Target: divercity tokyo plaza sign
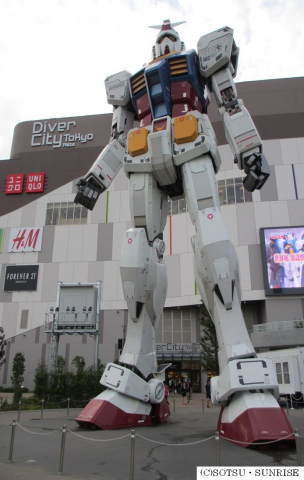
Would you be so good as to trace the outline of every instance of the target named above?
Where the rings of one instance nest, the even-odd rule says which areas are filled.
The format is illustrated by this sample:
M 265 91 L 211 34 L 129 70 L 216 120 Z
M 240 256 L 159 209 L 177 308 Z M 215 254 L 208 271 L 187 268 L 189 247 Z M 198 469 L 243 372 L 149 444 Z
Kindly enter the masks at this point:
M 93 140 L 94 136 L 93 133 L 82 134 L 75 130 L 76 125 L 76 121 L 60 122 L 56 122 L 52 123 L 48 121 L 41 122 L 41 120 L 33 123 L 31 142 L 32 147 L 50 146 L 54 149 L 71 147 L 75 147 L 77 142 L 83 144 Z

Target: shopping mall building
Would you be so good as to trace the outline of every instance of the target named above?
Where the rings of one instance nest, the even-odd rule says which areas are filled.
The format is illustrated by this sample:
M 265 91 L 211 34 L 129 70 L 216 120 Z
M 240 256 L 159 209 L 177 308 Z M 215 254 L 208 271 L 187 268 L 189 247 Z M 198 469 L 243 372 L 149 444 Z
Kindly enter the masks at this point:
M 100 285 L 99 336 L 82 326 L 82 335 L 71 324 L 60 337 L 58 353 L 70 364 L 76 355 L 83 355 L 88 366 L 93 363 L 97 340 L 98 354 L 102 364 L 119 358 L 118 340 L 124 336 L 127 323 L 127 312 L 120 279 L 119 262 L 124 232 L 131 227 L 127 178 L 121 170 L 108 191 L 102 195 L 92 213 L 74 203 L 77 179 L 84 175 L 110 138 L 111 114 L 29 121 L 18 124 L 14 130 L 10 159 L 0 162 L 0 322 L 9 341 L 6 350 L 7 361 L 0 373 L 0 385 L 9 386 L 14 355 L 23 352 L 26 359 L 25 386 L 32 389 L 34 371 L 39 361 L 50 365 L 52 349 L 51 321 L 58 302 L 58 282 L 68 285 Z M 240 261 L 243 315 L 253 344 L 259 351 L 304 345 L 304 276 L 302 269 L 304 262 L 304 78 L 237 83 L 238 94 L 250 112 L 264 143 L 264 152 L 270 165 L 271 176 L 263 189 L 252 194 L 243 191 L 242 173 L 234 164 L 214 100 L 208 112 L 217 137 L 223 165 L 217 177 L 224 220 Z M 165 258 L 168 274 L 168 295 L 156 338 L 159 363 L 172 363 L 168 374 L 179 378 L 191 378 L 197 392 L 206 379 L 200 363 L 200 300 L 193 275 L 191 237 L 194 233 L 184 200 L 169 200 L 170 210 L 164 234 L 166 246 Z M 74 315 L 72 302 L 70 298 L 69 315 Z

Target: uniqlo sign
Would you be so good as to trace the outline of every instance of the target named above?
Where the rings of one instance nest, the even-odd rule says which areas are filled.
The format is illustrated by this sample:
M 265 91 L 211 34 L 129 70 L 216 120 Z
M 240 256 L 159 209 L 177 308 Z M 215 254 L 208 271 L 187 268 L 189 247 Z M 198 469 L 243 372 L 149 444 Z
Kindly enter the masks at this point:
M 39 173 L 28 173 L 27 176 L 26 189 L 26 193 L 32 193 L 43 192 L 44 186 L 44 175 L 46 175 L 42 172 L 37 172 Z
M 17 252 L 26 252 L 41 251 L 42 238 L 43 234 L 43 227 L 34 227 L 30 228 L 12 228 L 10 233 L 10 237 L 8 251 L 16 253 Z
M 24 174 L 11 174 L 7 176 L 7 177 L 5 193 L 8 194 L 21 194 L 23 190 L 23 186 Z

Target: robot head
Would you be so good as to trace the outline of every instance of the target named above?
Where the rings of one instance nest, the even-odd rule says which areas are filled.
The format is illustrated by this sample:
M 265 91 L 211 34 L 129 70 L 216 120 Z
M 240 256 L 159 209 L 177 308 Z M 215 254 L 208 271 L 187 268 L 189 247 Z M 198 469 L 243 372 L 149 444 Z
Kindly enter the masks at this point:
M 161 29 L 157 37 L 156 42 L 152 49 L 152 58 L 155 59 L 161 56 L 169 54 L 175 51 L 179 52 L 185 50 L 185 44 L 180 39 L 179 34 L 172 28 L 186 22 L 180 22 L 171 24 L 169 20 L 164 20 L 163 25 L 153 26 L 148 27 L 151 28 Z

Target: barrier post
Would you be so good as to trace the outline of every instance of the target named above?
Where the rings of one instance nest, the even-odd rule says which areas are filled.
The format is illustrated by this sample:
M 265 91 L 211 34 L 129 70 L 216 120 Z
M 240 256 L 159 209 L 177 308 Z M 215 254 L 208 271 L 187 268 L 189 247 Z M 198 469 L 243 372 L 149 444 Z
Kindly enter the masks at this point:
M 292 399 L 292 394 L 290 394 L 291 408 L 289 409 L 294 409 Z
M 70 402 L 70 398 L 68 398 L 67 411 L 67 416 L 69 416 Z
M 19 423 L 20 419 L 21 405 L 21 401 L 19 401 L 19 402 L 18 406 L 19 404 L 18 412 L 17 420 Z
M 63 425 L 62 433 L 61 448 L 60 454 L 59 469 L 58 474 L 62 474 L 63 472 L 63 464 L 64 458 L 65 444 L 67 428 L 66 425 Z
M 130 476 L 129 480 L 134 480 L 134 465 L 135 447 L 135 430 L 131 430 L 131 442 L 130 461 Z
M 204 414 L 204 398 L 202 398 L 202 410 Z
M 13 452 L 14 442 L 15 434 L 16 424 L 16 420 L 14 419 L 12 424 L 12 428 L 10 444 L 9 454 L 8 458 L 7 463 L 11 463 L 12 461 Z
M 216 451 L 216 466 L 220 466 L 220 438 L 219 433 L 217 430 L 215 433 Z
M 175 396 L 173 399 L 173 410 L 175 414 Z
M 41 404 L 41 420 L 43 418 L 43 414 L 44 404 L 44 399 L 42 399 Z
M 298 429 L 296 429 L 294 430 L 296 446 L 297 458 L 298 466 L 302 466 L 301 449 L 300 443 L 300 439 Z

